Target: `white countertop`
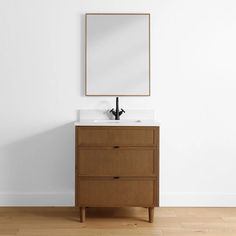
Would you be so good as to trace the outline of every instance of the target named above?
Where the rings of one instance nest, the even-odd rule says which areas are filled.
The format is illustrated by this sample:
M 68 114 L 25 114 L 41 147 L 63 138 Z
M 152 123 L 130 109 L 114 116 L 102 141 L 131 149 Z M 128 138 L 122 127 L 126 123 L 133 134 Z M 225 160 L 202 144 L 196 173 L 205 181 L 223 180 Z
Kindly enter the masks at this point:
M 75 126 L 160 126 L 160 124 L 158 121 L 152 120 L 117 120 L 119 121 L 113 120 L 82 120 L 74 123 Z

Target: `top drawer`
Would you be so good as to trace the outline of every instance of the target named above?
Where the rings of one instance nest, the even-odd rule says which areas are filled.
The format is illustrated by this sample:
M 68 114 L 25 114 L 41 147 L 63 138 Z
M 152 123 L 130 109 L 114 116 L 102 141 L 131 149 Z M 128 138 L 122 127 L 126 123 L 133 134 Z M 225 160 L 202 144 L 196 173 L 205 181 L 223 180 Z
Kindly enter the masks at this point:
M 110 127 L 112 126 L 106 127 L 98 127 L 76 127 L 76 141 L 77 145 L 84 146 L 157 146 L 159 134 L 158 136 L 159 127 Z

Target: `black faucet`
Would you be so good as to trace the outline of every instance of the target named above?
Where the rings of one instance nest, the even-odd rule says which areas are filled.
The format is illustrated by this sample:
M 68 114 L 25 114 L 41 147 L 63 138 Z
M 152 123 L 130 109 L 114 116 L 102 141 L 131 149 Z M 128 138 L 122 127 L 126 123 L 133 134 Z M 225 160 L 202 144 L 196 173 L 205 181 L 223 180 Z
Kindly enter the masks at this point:
M 119 110 L 119 97 L 116 97 L 116 109 L 115 111 L 113 107 L 110 111 L 115 117 L 115 120 L 120 120 L 120 116 L 124 113 L 126 112 L 121 108 L 121 110 Z

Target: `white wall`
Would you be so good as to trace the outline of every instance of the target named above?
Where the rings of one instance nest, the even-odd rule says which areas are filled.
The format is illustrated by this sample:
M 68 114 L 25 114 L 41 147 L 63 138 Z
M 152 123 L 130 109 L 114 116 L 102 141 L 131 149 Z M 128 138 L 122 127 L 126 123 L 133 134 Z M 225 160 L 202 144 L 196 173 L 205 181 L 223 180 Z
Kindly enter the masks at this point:
M 121 99 L 122 106 L 127 109 L 138 108 L 147 108 L 156 110 L 158 119 L 162 122 L 161 129 L 161 205 L 183 205 L 236 206 L 236 168 L 236 112 L 235 108 L 236 94 L 236 1 L 230 0 L 96 0 L 0 0 L 0 205 L 73 205 L 74 173 L 74 163 L 73 122 L 76 118 L 76 109 L 108 108 L 114 105 L 114 98 L 100 97 L 85 97 L 83 92 L 84 88 L 84 12 L 150 12 L 152 16 L 152 96 L 140 98 L 132 97 Z

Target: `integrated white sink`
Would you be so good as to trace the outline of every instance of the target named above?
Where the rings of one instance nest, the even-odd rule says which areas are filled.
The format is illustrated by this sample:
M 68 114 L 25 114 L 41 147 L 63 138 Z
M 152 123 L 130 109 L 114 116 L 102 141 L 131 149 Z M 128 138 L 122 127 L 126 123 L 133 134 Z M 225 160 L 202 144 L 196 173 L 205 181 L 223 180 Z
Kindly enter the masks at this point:
M 92 122 L 97 123 L 139 123 L 143 121 L 139 120 L 95 120 Z
M 95 120 L 83 120 L 76 122 L 75 121 L 75 126 L 159 126 L 159 124 L 157 121 L 153 120 L 106 120 L 99 119 Z
M 112 114 L 110 114 L 109 110 L 103 111 L 105 110 L 80 110 L 79 113 L 79 121 L 75 121 L 75 126 L 135 126 L 139 127 L 146 126 L 159 126 L 159 122 L 155 120 L 154 111 L 152 110 L 126 110 L 126 113 L 123 114 L 120 120 L 111 120 L 108 118 Z

